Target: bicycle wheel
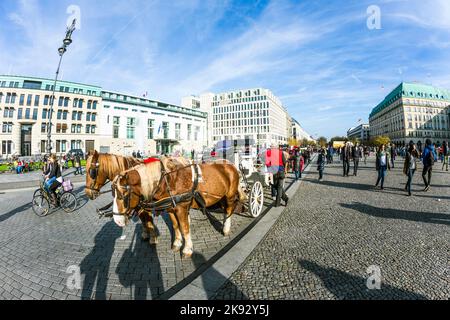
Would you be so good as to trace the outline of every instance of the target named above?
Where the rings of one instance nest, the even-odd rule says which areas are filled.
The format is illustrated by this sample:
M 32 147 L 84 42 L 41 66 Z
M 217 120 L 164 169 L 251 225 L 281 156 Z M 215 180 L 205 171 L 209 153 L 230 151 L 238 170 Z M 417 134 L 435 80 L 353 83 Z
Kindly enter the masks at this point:
M 42 195 L 42 190 L 41 189 L 37 189 L 34 193 L 33 195 L 33 199 L 39 195 L 41 195 L 42 197 L 43 193 Z
M 67 193 L 63 193 L 60 199 L 60 205 L 63 210 L 67 213 L 70 213 L 76 210 L 77 206 L 77 200 L 75 196 L 72 192 L 65 192 Z
M 48 200 L 42 195 L 41 194 L 34 197 L 33 196 L 32 204 L 32 208 L 34 212 L 37 216 L 42 217 L 46 216 L 50 211 L 50 204 Z

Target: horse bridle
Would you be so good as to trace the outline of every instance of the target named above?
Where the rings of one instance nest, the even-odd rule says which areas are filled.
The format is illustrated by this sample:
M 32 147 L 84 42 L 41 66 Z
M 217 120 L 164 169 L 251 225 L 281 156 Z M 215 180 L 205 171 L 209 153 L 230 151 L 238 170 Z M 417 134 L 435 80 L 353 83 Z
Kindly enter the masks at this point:
M 142 196 L 134 192 L 128 183 L 127 185 L 123 186 L 120 188 L 125 189 L 126 193 L 126 194 L 122 195 L 118 192 L 117 195 L 118 200 L 122 200 L 124 201 L 126 205 L 125 207 L 127 211 L 123 214 L 113 212 L 114 217 L 115 216 L 130 216 L 130 212 L 132 212 L 132 209 L 130 209 L 131 195 L 133 194 L 142 199 Z M 118 188 L 117 183 L 120 179 L 124 178 L 128 180 L 126 175 L 118 175 L 114 180 L 112 183 L 111 189 L 113 197 L 116 198 L 116 191 Z M 139 208 L 134 208 L 137 209 Z

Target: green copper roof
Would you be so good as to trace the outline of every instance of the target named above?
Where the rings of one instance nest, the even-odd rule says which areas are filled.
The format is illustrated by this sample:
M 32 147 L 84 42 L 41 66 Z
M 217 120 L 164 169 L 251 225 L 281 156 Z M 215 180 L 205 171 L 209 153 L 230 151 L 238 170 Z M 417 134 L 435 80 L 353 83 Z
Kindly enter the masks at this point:
M 445 89 L 438 88 L 430 85 L 421 84 L 417 83 L 402 83 L 397 87 L 377 106 L 373 109 L 369 117 L 369 118 L 375 115 L 380 112 L 401 97 L 406 98 L 415 98 L 433 100 L 446 101 L 450 102 L 450 91 Z

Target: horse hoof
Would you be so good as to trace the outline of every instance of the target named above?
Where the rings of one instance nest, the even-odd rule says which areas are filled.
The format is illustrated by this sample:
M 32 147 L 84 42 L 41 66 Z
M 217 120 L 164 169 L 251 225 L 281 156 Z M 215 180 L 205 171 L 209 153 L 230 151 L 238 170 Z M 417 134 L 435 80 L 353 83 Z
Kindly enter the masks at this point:
M 189 259 L 191 258 L 193 253 L 191 252 L 183 252 L 182 259 Z
M 176 246 L 172 245 L 172 248 L 171 248 L 174 253 L 176 253 L 180 251 L 181 250 L 181 246 Z

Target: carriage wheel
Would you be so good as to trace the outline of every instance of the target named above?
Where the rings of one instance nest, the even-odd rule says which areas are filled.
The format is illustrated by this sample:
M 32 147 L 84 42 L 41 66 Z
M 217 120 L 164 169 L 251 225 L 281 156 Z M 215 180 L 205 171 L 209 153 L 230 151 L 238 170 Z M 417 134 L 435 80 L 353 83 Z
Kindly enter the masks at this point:
M 255 218 L 257 218 L 261 213 L 263 208 L 264 200 L 264 191 L 261 182 L 257 181 L 253 185 L 250 192 L 248 209 L 250 214 Z

